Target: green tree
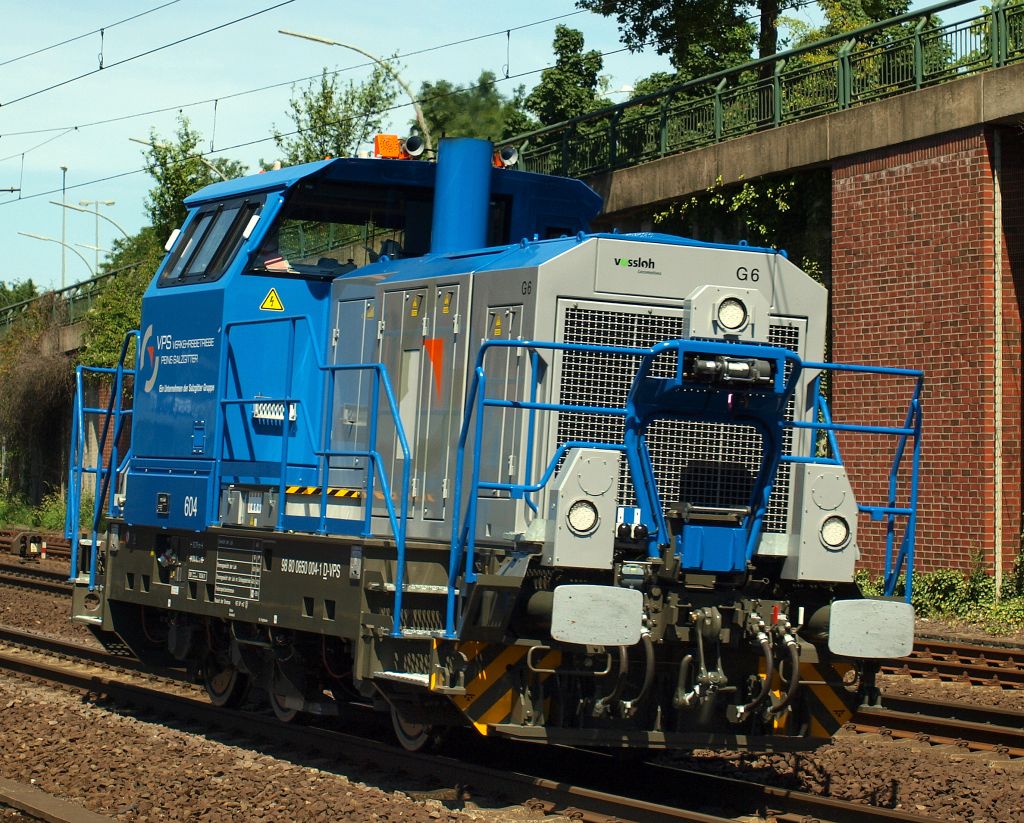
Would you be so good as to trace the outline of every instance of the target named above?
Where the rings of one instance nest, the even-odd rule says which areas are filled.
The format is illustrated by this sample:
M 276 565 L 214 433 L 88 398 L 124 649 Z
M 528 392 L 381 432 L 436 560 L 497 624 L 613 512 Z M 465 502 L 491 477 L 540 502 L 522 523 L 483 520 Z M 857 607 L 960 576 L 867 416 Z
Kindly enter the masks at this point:
M 203 135 L 191 126 L 187 117 L 179 115 L 175 142 L 163 142 L 155 130 L 150 131 L 150 146 L 144 151 L 147 161 L 147 169 L 156 183 L 147 196 L 145 208 L 157 237 L 166 239 L 174 229 L 180 227 L 187 213 L 182 200 L 210 183 L 243 175 L 247 167 L 240 162 L 219 158 L 208 161 L 202 155 L 200 144 Z
M 897 16 L 906 12 L 909 8 L 909 0 L 817 0 L 826 19 L 822 26 L 808 26 L 801 21 L 794 19 L 785 19 L 786 26 L 794 33 L 794 45 L 798 46 L 805 45 Z
M 51 291 L 31 303 L 0 340 L 0 442 L 6 450 L 6 469 L 9 485 L 1 491 L 25 498 L 31 503 L 39 501 L 48 490 L 61 488 L 64 469 L 62 451 L 53 445 L 67 442 L 67 423 L 70 419 L 70 404 L 74 381 L 73 364 L 60 345 L 60 327 L 67 317 L 66 304 Z
M 582 115 L 612 104 L 609 100 L 601 95 L 602 83 L 600 72 L 603 66 L 603 58 L 598 50 L 585 51 L 583 32 L 563 25 L 557 25 L 553 45 L 556 65 L 541 72 L 541 80 L 525 99 L 525 108 L 538 117 L 542 125 L 550 125 Z
M 636 52 L 652 44 L 659 53 L 669 57 L 681 80 L 693 79 L 747 62 L 753 57 L 766 57 L 778 52 L 780 46 L 779 27 L 784 25 L 793 31 L 796 44 L 807 43 L 901 14 L 909 8 L 909 0 L 816 0 L 827 18 L 823 27 L 809 27 L 801 21 L 784 17 L 786 10 L 806 6 L 806 0 L 658 0 L 576 0 L 579 7 L 617 20 L 624 45 Z M 771 70 L 766 68 L 761 73 L 765 77 Z
M 753 245 L 786 249 L 790 257 L 817 280 L 828 286 L 831 274 L 831 178 L 827 170 L 815 170 L 723 185 L 720 180 L 706 190 L 678 200 L 652 212 L 653 222 L 660 230 L 711 242 L 735 242 L 741 239 Z
M 162 240 L 153 228 L 147 226 L 131 237 L 115 241 L 110 255 L 101 268 L 102 273 L 114 275 L 86 317 L 86 327 L 80 359 L 83 363 L 94 366 L 113 367 L 117 361 L 125 334 L 130 330 L 138 328 L 140 320 L 142 295 L 160 264 L 165 253 Z
M 748 61 L 756 43 L 761 56 L 777 51 L 777 21 L 781 0 L 654 0 L 577 0 L 577 7 L 616 19 L 623 42 L 631 51 L 639 51 L 652 44 L 658 53 L 669 57 L 681 80 L 695 78 Z M 754 20 L 771 21 L 760 26 L 764 36 L 759 40 L 759 29 Z
M 8 284 L 0 280 L 0 309 L 8 306 L 31 299 L 37 296 L 39 292 L 37 288 L 31 279 L 21 281 L 12 281 Z
M 460 137 L 475 137 L 496 141 L 532 130 L 537 125 L 524 110 L 526 94 L 525 87 L 521 85 L 514 89 L 511 97 L 506 97 L 497 89 L 495 72 L 484 70 L 474 85 L 467 87 L 457 86 L 449 80 L 427 81 L 421 84 L 419 97 L 424 116 L 431 133 L 437 136 Z
M 324 68 L 320 78 L 301 88 L 293 86 L 288 115 L 295 127 L 292 133 L 283 133 L 275 127 L 273 133 L 274 142 L 283 154 L 282 161 L 289 165 L 310 162 L 332 157 L 354 157 L 359 146 L 381 130 L 385 113 L 396 99 L 396 84 L 389 70 L 377 63 L 368 80 L 361 83 L 350 82 L 344 86 L 340 85 L 335 74 Z

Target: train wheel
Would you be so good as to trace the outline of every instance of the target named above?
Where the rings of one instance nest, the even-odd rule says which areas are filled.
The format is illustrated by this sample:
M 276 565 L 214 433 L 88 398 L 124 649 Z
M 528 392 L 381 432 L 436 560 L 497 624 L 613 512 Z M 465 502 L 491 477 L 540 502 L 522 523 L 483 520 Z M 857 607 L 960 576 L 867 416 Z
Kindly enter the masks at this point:
M 393 728 L 397 739 L 403 748 L 411 752 L 429 751 L 438 747 L 443 739 L 443 730 L 428 724 L 412 723 L 402 718 L 396 708 L 392 705 L 390 710 Z
M 300 712 L 296 709 L 287 708 L 283 702 L 283 696 L 272 688 L 267 691 L 268 701 L 275 715 L 282 723 L 292 723 Z
M 235 707 L 239 705 L 245 696 L 248 686 L 248 676 L 226 661 L 215 655 L 209 655 L 203 664 L 202 673 L 203 684 L 212 704 L 219 707 Z

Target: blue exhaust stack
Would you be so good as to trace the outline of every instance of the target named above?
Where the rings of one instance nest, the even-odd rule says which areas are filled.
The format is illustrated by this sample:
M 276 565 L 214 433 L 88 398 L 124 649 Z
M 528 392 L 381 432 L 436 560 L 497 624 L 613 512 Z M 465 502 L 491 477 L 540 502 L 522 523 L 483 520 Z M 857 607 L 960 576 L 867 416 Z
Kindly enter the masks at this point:
M 493 148 L 489 141 L 469 138 L 443 139 L 439 148 L 434 200 L 431 253 L 449 253 L 481 248 L 486 246 Z

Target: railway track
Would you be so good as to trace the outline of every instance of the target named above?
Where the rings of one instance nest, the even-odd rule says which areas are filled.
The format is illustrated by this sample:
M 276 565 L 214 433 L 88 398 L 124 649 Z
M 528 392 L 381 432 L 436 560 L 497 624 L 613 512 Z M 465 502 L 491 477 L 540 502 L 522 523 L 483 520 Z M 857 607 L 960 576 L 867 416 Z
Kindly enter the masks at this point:
M 725 823 L 734 819 L 675 807 L 680 798 L 712 798 L 744 814 L 761 814 L 783 823 L 797 823 L 811 819 L 840 823 L 868 823 L 881 820 L 920 823 L 928 818 L 895 810 L 878 808 L 652 763 L 626 767 L 607 754 L 576 750 L 571 756 L 529 745 L 495 746 L 493 742 L 473 737 L 457 759 L 448 756 L 413 754 L 372 739 L 318 726 L 289 726 L 261 713 L 221 710 L 207 703 L 199 688 L 177 679 L 140 675 L 138 664 L 110 653 L 51 638 L 0 628 L 0 668 L 37 680 L 145 707 L 183 724 L 220 729 L 233 736 L 306 750 L 313 747 L 323 756 L 361 762 L 370 760 L 388 772 L 403 771 L 435 784 L 439 781 L 455 796 L 466 797 L 467 792 L 508 799 L 537 810 L 585 821 L 692 821 L 696 823 Z M 546 778 L 521 773 L 522 763 L 529 762 Z M 613 793 L 628 787 L 644 796 Z M 454 774 L 460 779 L 457 786 L 447 785 Z
M 64 595 L 70 595 L 72 588 L 66 572 L 39 568 L 28 566 L 16 566 L 0 563 L 0 585 L 6 585 Z
M 847 729 L 863 733 L 885 734 L 895 739 L 914 740 L 931 745 L 949 746 L 963 751 L 986 752 L 1009 758 L 1024 758 L 1024 712 L 922 698 L 882 694 L 882 707 L 861 708 Z
M 1018 689 L 1024 689 L 1024 648 L 1018 647 L 974 644 L 927 639 L 915 642 L 912 654 L 907 657 L 888 661 L 881 666 L 882 673 L 898 674 Z
M 18 556 L 35 556 L 42 552 L 44 542 L 47 556 L 57 559 L 63 558 L 70 559 L 70 542 L 59 532 L 52 532 L 29 527 L 13 526 L 0 529 L 0 554 L 10 554 Z

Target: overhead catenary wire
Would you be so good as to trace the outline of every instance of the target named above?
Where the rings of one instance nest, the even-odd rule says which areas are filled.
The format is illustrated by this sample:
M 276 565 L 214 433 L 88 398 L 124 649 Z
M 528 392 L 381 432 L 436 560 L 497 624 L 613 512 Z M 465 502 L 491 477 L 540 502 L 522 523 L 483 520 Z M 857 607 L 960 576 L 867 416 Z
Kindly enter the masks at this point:
M 13 137 L 95 127 L 131 119 L 185 109 L 219 102 L 314 80 L 322 75 L 316 74 L 292 79 L 185 103 L 168 106 L 76 124 L 5 132 L 0 137 Z M 434 46 L 396 54 L 392 59 L 405 59 L 497 36 L 585 13 L 584 9 L 571 12 L 534 21 L 509 28 L 472 36 Z M 376 65 L 370 61 L 365 61 L 328 72 L 329 77 L 346 72 Z M 508 79 L 507 72 L 502 79 Z
M 149 171 L 147 166 L 81 182 L 63 187 L 35 193 L 4 202 L 0 202 L 0 207 L 58 193 L 64 190 L 68 191 L 114 180 Z M 508 80 L 515 80 L 542 72 L 553 67 L 549 65 L 511 75 L 507 78 L 498 78 L 488 83 L 478 83 L 425 97 L 417 98 L 417 102 L 423 103 L 479 89 Z M 311 126 L 238 143 L 218 149 L 217 153 L 221 153 L 246 148 L 275 140 L 281 137 L 290 137 L 312 130 Z M 406 107 L 410 103 L 402 102 L 374 111 L 371 116 L 383 115 Z M 182 163 L 194 159 L 206 158 L 211 152 L 198 152 L 177 162 Z M 604 57 L 629 51 L 627 46 L 600 53 Z M 321 124 L 326 126 L 344 124 L 357 116 L 353 116 Z
M 76 130 L 77 127 L 70 127 L 63 130 L 58 134 L 51 137 L 29 148 L 12 154 L 5 157 L 0 158 L 0 162 L 4 162 L 16 158 L 21 157 L 54 141 Z
M 170 0 L 162 4 L 92 30 L 58 42 L 34 50 L 0 62 L 0 67 L 34 56 L 97 34 L 102 35 L 106 31 L 128 22 L 132 21 L 182 1 L 180 0 Z
M 111 69 L 195 39 L 277 9 L 295 2 L 295 0 L 283 0 L 276 4 L 176 40 L 138 53 L 93 70 L 68 78 L 64 80 L 0 103 L 0 109 L 70 84 L 103 71 L 107 71 Z

